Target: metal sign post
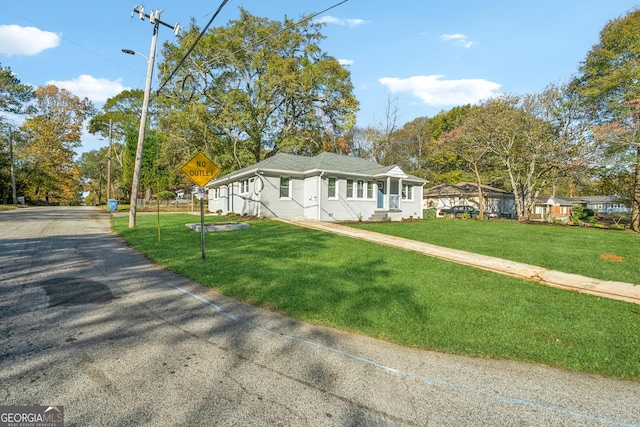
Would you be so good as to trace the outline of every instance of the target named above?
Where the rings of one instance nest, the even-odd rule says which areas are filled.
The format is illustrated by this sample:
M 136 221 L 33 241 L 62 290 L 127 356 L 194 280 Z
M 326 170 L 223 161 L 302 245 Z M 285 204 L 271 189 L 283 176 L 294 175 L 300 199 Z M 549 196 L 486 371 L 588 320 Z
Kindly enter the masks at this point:
M 202 259 L 204 260 L 206 255 L 205 254 L 205 233 L 204 212 L 204 198 L 200 198 L 200 205 L 201 227 L 201 251 Z
M 201 228 L 201 247 L 202 259 L 205 260 L 205 235 L 204 212 L 204 207 L 205 191 L 204 187 L 207 183 L 218 175 L 220 171 L 219 167 L 206 157 L 203 153 L 200 152 L 181 168 L 184 174 L 199 187 L 198 192 L 200 200 L 200 204 Z

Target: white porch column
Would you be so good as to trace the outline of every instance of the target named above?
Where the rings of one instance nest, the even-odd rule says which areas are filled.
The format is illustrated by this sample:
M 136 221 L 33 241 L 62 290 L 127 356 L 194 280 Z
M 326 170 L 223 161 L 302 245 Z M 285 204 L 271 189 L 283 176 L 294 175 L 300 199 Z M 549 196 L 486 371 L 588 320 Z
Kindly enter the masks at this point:
M 385 201 L 385 205 L 386 209 L 390 209 L 391 208 L 391 204 L 390 200 L 391 196 L 391 177 L 388 176 L 387 179 L 386 188 Z

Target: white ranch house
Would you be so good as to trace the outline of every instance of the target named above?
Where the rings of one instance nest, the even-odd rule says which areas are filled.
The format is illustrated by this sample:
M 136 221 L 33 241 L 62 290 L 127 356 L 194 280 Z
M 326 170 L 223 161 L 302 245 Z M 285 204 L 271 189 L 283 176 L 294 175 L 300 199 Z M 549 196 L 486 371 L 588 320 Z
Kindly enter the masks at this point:
M 364 159 L 326 152 L 313 157 L 279 153 L 256 164 L 210 181 L 206 186 L 208 193 L 208 211 L 226 214 L 231 213 L 262 217 L 301 218 L 331 222 L 340 221 L 399 220 L 407 218 L 422 218 L 422 189 L 426 180 L 405 173 L 397 166 L 383 166 Z

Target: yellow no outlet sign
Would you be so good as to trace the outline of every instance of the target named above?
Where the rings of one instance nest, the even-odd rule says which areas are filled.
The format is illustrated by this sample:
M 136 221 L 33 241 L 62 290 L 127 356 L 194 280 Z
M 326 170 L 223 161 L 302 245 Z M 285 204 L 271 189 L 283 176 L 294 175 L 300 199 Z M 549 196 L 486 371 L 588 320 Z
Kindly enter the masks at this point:
M 220 173 L 220 168 L 216 165 L 205 155 L 201 152 L 199 152 L 187 163 L 181 169 L 185 175 L 195 183 L 198 187 L 204 187 L 208 182 L 216 177 Z
M 216 177 L 220 173 L 220 168 L 216 165 L 208 158 L 203 153 L 199 152 L 187 163 L 180 169 L 199 187 L 204 187 L 208 182 Z M 205 260 L 205 237 L 204 214 L 204 197 L 200 197 L 200 219 L 201 247 L 202 259 Z

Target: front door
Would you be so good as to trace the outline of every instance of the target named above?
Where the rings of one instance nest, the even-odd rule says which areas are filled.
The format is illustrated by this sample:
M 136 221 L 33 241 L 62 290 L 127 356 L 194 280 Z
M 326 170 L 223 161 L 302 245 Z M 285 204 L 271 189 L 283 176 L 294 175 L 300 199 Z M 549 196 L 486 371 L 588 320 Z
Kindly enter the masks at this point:
M 383 209 L 384 207 L 384 197 L 385 193 L 384 182 L 380 181 L 376 184 L 378 185 L 377 202 L 377 208 L 379 209 Z

